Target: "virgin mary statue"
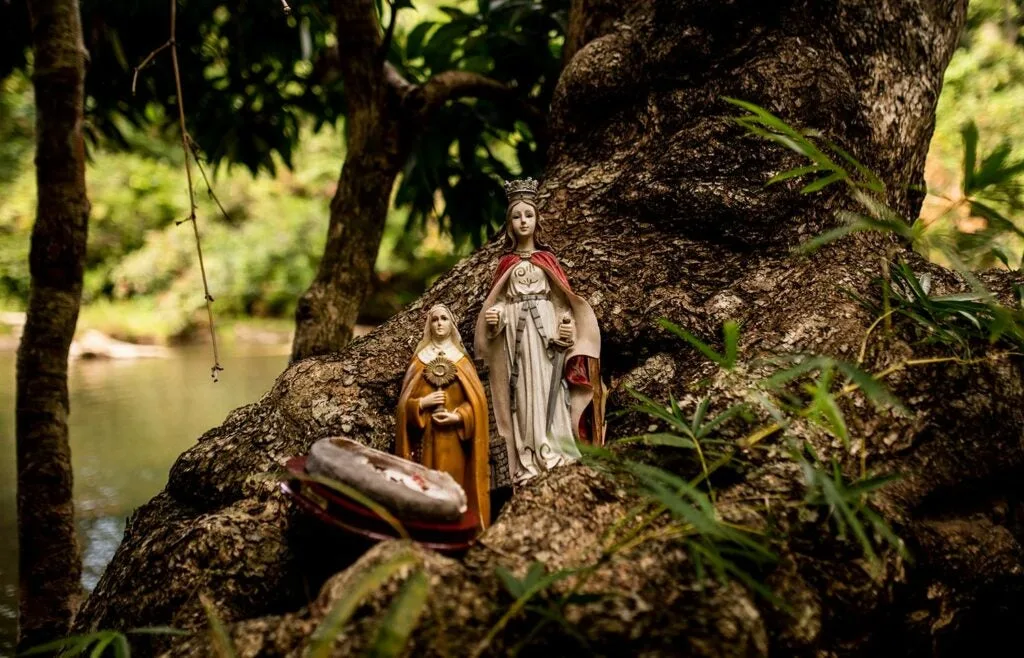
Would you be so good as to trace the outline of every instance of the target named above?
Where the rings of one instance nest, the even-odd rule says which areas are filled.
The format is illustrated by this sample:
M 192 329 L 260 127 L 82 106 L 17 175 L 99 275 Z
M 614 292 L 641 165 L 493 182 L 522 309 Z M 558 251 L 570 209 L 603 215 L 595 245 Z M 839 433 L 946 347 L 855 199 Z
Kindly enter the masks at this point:
M 528 179 L 505 183 L 509 203 L 506 215 L 506 253 L 500 260 L 475 328 L 475 354 L 488 363 L 492 402 L 497 430 L 506 443 L 511 480 L 518 484 L 558 465 L 581 457 L 576 441 L 603 443 L 603 394 L 599 374 L 600 334 L 593 310 L 587 302 L 572 291 L 567 278 L 554 254 L 542 243 L 542 228 L 536 204 L 538 182 Z
M 482 528 L 486 528 L 490 523 L 489 478 L 489 425 L 485 393 L 472 362 L 468 357 L 452 315 L 448 307 L 438 304 L 428 311 L 422 339 L 417 347 L 404 379 L 397 409 L 395 452 L 397 456 L 420 463 L 429 468 L 449 473 L 463 488 L 466 494 L 468 507 L 477 514 Z

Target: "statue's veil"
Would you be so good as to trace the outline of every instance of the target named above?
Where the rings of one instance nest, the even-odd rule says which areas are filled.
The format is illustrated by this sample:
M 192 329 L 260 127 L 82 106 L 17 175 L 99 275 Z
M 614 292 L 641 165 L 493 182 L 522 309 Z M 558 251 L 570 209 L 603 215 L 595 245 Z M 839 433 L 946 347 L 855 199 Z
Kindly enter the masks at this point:
M 427 311 L 424 323 L 423 336 L 421 340 L 415 349 L 414 354 L 418 354 L 432 343 L 430 331 L 430 318 L 434 311 L 438 309 L 443 309 L 448 316 L 451 322 L 452 328 L 451 332 L 446 340 L 446 344 L 450 344 L 456 348 L 460 353 L 468 357 L 468 353 L 464 345 L 459 332 L 455 316 L 447 306 L 443 304 L 436 304 Z

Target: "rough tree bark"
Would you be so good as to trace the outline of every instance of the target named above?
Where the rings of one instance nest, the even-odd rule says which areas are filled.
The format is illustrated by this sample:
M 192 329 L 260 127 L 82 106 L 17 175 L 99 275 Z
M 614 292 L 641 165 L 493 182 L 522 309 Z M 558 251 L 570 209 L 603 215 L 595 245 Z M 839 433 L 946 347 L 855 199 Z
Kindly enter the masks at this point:
M 430 116 L 447 101 L 464 97 L 495 98 L 521 105 L 525 119 L 534 121 L 539 113 L 502 84 L 479 75 L 458 71 L 441 72 L 422 85 L 412 85 L 382 58 L 382 38 L 373 0 L 335 0 L 334 5 L 339 35 L 337 66 L 341 71 L 346 92 L 347 155 L 331 205 L 326 246 L 314 280 L 296 307 L 296 328 L 291 361 L 342 350 L 350 341 L 359 310 L 368 293 L 396 176 L 405 164 L 416 139 L 429 125 Z
M 89 210 L 84 176 L 85 156 L 82 130 L 85 56 L 77 0 L 34 0 L 29 2 L 34 59 L 33 76 L 36 110 L 36 158 L 38 208 L 31 238 L 30 261 L 31 283 L 26 322 L 17 357 L 16 441 L 18 490 L 17 497 L 19 542 L 19 648 L 26 648 L 67 633 L 81 595 L 81 564 L 74 525 L 71 466 L 68 433 L 67 357 L 79 312 Z
M 604 332 L 603 366 L 612 386 L 611 409 L 627 405 L 626 384 L 662 398 L 674 391 L 685 408 L 710 394 L 718 411 L 764 374 L 750 365 L 725 375 L 656 327 L 655 319 L 668 316 L 699 335 L 713 336 L 726 318 L 743 323 L 743 363 L 781 353 L 811 352 L 853 359 L 874 317 L 842 292 L 843 287 L 871 297 L 887 249 L 908 258 L 918 270 L 930 267 L 904 248 L 877 236 L 851 236 L 808 258 L 793 257 L 790 248 L 833 224 L 841 193 L 804 198 L 795 182 L 764 188 L 767 178 L 796 164 L 794 156 L 745 135 L 726 118 L 734 111 L 719 99 L 725 94 L 757 102 L 801 125 L 820 128 L 889 181 L 892 204 L 912 214 L 921 202 L 909 186 L 920 183 L 943 72 L 964 21 L 964 0 L 839 0 L 762 2 L 758 0 L 585 0 L 581 47 L 563 73 L 550 118 L 552 144 L 542 197 L 552 242 L 577 290 L 591 302 Z M 871 577 L 858 550 L 818 522 L 789 511 L 804 494 L 800 471 L 779 447 L 747 454 L 748 470 L 717 488 L 723 516 L 752 524 L 765 511 L 753 502 L 768 499 L 780 531 L 779 564 L 768 581 L 795 613 L 783 614 L 737 585 L 699 588 L 686 552 L 677 539 L 653 540 L 599 567 L 586 590 L 617 594 L 567 611 L 595 652 L 608 655 L 851 655 L 954 656 L 1014 637 L 1013 615 L 1024 600 L 1024 518 L 1018 474 L 1024 465 L 1024 388 L 1020 358 L 993 352 L 981 361 L 904 368 L 885 380 L 913 411 L 910 417 L 878 412 L 856 396 L 844 409 L 856 446 L 872 468 L 906 475 L 879 496 L 879 506 L 917 557 L 911 564 L 886 551 L 881 576 Z M 399 549 L 399 543 L 380 544 L 340 574 L 358 548 L 334 543 L 305 521 L 263 476 L 322 436 L 345 435 L 385 449 L 390 445 L 399 383 L 425 308 L 439 300 L 451 306 L 468 336 L 499 253 L 494 243 L 455 267 L 415 305 L 342 352 L 293 364 L 260 401 L 236 411 L 177 460 L 166 490 L 132 516 L 121 547 L 80 616 L 82 628 L 168 623 L 194 629 L 206 625 L 196 594 L 207 590 L 228 621 L 242 656 L 298 655 L 328 607 L 364 569 Z M 410 656 L 466 655 L 508 607 L 494 569 L 501 565 L 521 575 L 534 559 L 553 569 L 590 564 L 601 550 L 601 536 L 637 502 L 631 495 L 582 466 L 569 466 L 540 477 L 516 495 L 476 546 L 461 560 L 422 555 L 431 583 L 427 614 L 413 636 Z M 360 655 L 398 584 L 392 581 L 373 596 L 338 642 L 337 655 Z M 893 335 L 871 341 L 864 366 L 873 372 L 929 351 Z M 859 459 L 810 426 L 790 430 L 851 471 Z M 534 639 L 551 654 L 579 652 L 577 641 L 554 624 Z M 530 631 L 530 623 L 516 620 L 488 651 L 499 655 Z M 645 428 L 646 418 L 614 418 L 609 439 Z M 203 655 L 208 637 L 202 633 L 175 646 L 172 655 Z M 936 291 L 963 288 L 957 277 L 932 266 Z

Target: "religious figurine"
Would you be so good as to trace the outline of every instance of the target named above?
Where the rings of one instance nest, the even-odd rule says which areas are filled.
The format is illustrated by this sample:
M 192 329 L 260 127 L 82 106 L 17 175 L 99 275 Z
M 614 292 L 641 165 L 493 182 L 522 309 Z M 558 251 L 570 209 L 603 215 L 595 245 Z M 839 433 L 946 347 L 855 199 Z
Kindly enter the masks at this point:
M 558 260 L 543 242 L 543 225 L 536 205 L 538 182 L 532 179 L 508 181 L 505 186 L 509 206 L 506 215 L 506 253 L 500 260 L 475 327 L 475 354 L 488 364 L 492 402 L 498 433 L 506 442 L 511 480 L 517 485 L 553 467 L 581 457 L 575 441 L 603 444 L 603 393 L 599 373 L 600 335 L 594 311 L 584 299 L 573 293 Z
M 397 410 L 395 454 L 400 457 L 419 463 L 429 468 L 450 474 L 465 490 L 469 508 L 477 513 L 482 529 L 490 523 L 489 450 L 489 429 L 487 403 L 483 387 L 463 344 L 452 314 L 446 306 L 439 304 L 432 307 L 427 314 L 422 340 L 417 346 L 403 383 Z

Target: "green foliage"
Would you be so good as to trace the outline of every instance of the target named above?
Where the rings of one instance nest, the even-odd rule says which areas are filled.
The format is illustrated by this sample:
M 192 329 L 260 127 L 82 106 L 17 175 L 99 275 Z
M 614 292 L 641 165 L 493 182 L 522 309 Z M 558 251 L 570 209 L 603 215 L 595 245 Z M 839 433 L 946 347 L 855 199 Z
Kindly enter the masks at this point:
M 779 173 L 767 181 L 769 185 L 814 173 L 820 175 L 801 189 L 801 193 L 816 192 L 834 183 L 844 182 L 851 186 L 863 188 L 876 192 L 883 192 L 884 185 L 877 176 L 862 165 L 843 149 L 824 138 L 815 130 L 797 130 L 760 106 L 736 98 L 722 97 L 729 103 L 748 111 L 746 115 L 735 117 L 734 121 L 752 134 L 765 138 L 789 149 L 809 159 L 812 164 Z M 821 148 L 813 141 L 814 137 L 822 138 L 826 148 Z
M 431 121 L 430 130 L 422 135 L 405 169 L 395 199 L 396 205 L 409 207 L 412 222 L 421 222 L 436 213 L 457 244 L 480 245 L 504 218 L 505 202 L 501 182 L 518 175 L 539 176 L 543 165 L 543 152 L 538 146 L 537 123 L 518 103 L 469 100 L 445 105 Z M 480 0 L 469 10 L 466 3 L 440 7 L 446 19 L 421 21 L 408 34 L 403 51 L 391 61 L 411 80 L 424 83 L 431 75 L 451 70 L 481 74 L 522 92 L 522 101 L 534 106 L 536 115 L 549 105 L 561 68 L 561 52 L 568 1 Z M 437 209 L 436 196 L 439 191 L 445 203 Z
M 1024 127 L 1018 119 L 1024 102 L 1024 43 L 1021 36 L 1022 14 L 1020 4 L 993 0 L 972 0 L 968 8 L 967 27 L 946 71 L 936 114 L 936 125 L 929 155 L 929 187 L 931 192 L 955 199 L 964 194 L 962 132 L 966 126 L 977 124 L 979 150 L 1008 149 L 1007 161 L 1020 161 L 1024 156 Z M 959 213 L 948 213 L 935 218 L 929 229 L 942 233 L 954 232 L 964 219 Z M 1006 234 L 998 241 L 1002 249 L 1012 256 L 1011 263 L 1018 263 L 1024 241 L 1017 236 Z M 1013 207 L 994 199 L 990 205 L 1002 215 L 1012 218 L 1020 216 Z M 1003 187 L 1019 189 L 1024 180 L 1018 170 Z M 972 215 L 985 217 L 972 211 Z
M 130 300 L 145 296 L 156 299 L 163 312 L 181 318 L 177 325 L 187 325 L 192 312 L 203 304 L 194 240 L 189 227 L 176 224 L 187 215 L 187 197 L 181 165 L 170 158 L 157 159 L 126 153 L 95 152 L 88 167 L 87 184 L 92 206 L 83 296 L 86 305 L 102 300 Z M 204 238 L 204 253 L 219 311 L 231 315 L 247 314 L 269 316 L 289 315 L 297 298 L 312 279 L 324 242 L 328 200 L 318 192 L 331 183 L 323 177 L 285 180 L 252 179 L 243 172 L 226 172 L 218 180 L 219 194 L 230 215 L 223 219 L 212 202 L 200 201 L 200 230 Z M 34 172 L 27 168 L 0 196 L 0 261 L 3 265 L 0 294 L 26 300 L 28 284 L 27 255 L 35 208 Z
M 387 51 L 379 54 L 413 84 L 423 83 L 438 72 L 459 71 L 480 74 L 519 92 L 519 102 L 464 99 L 444 105 L 431 120 L 430 128 L 416 144 L 402 176 L 394 203 L 409 210 L 408 218 L 420 227 L 436 215 L 457 244 L 481 244 L 505 210 L 500 180 L 517 175 L 539 175 L 543 162 L 537 132 L 560 72 L 568 0 L 491 0 L 472 3 L 440 0 L 378 3 L 380 29 L 390 35 Z M 292 169 L 305 128 L 311 124 L 315 132 L 338 124 L 346 104 L 335 46 L 346 37 L 345 26 L 335 26 L 332 3 L 326 0 L 296 3 L 290 15 L 284 15 L 278 3 L 265 7 L 226 4 L 210 0 L 178 1 L 177 34 L 183 95 L 189 133 L 212 164 L 241 164 L 254 173 L 276 173 L 281 165 Z M 128 3 L 99 0 L 81 6 L 90 65 L 86 80 L 88 133 L 95 144 L 137 151 L 146 148 L 139 131 L 155 133 L 162 142 L 173 142 L 178 131 L 176 101 L 167 51 L 160 54 L 139 74 L 137 88 L 132 94 L 133 69 L 169 35 L 168 2 Z M 27 70 L 28 19 L 19 3 L 0 3 L 0 81 L 12 70 Z M 335 176 L 342 160 L 334 162 Z
M 92 206 L 84 287 L 83 326 L 94 326 L 124 339 L 160 339 L 182 334 L 198 322 L 204 322 L 202 290 L 191 227 L 176 224 L 186 216 L 188 202 L 180 151 L 171 147 L 142 154 L 93 149 L 86 176 Z M 213 173 L 216 192 L 227 212 L 226 219 L 198 182 L 199 225 L 217 316 L 292 317 L 295 302 L 315 275 L 325 238 L 329 201 L 337 179 L 338 151 L 335 131 L 326 129 L 318 134 L 307 133 L 295 156 L 295 169 L 273 179 L 223 167 Z M 452 242 L 440 235 L 436 221 L 407 231 L 408 212 L 392 211 L 387 223 L 376 269 L 387 284 L 370 302 L 378 317 L 386 317 L 411 300 L 434 277 L 445 270 L 463 251 L 453 253 Z M 29 239 L 35 213 L 35 180 L 27 155 L 19 174 L 10 184 L 0 183 L 0 298 L 7 307 L 23 308 L 29 289 L 28 255 Z M 29 89 L 24 103 L 32 105 Z
M 401 551 L 364 571 L 334 603 L 312 635 L 306 654 L 306 658 L 326 658 L 330 656 L 335 640 L 345 625 L 368 595 L 382 587 L 390 579 L 406 568 L 418 565 L 420 559 L 411 551 Z M 425 604 L 425 597 L 416 592 L 408 593 L 400 597 L 401 605 L 404 614 L 419 617 L 415 604 L 421 609 Z M 412 600 L 405 600 L 406 595 L 412 597 Z
M 779 369 L 762 382 L 763 388 L 775 394 L 779 404 L 772 409 L 781 408 L 796 418 L 805 418 L 841 440 L 846 448 L 850 448 L 850 436 L 847 424 L 837 398 L 854 390 L 860 390 L 879 410 L 890 408 L 906 412 L 904 405 L 896 398 L 872 375 L 847 362 L 820 355 L 795 355 L 776 359 L 780 366 L 788 360 L 793 364 Z M 841 375 L 848 381 L 842 385 L 836 381 L 837 375 Z M 787 385 L 799 381 L 803 383 L 796 390 Z M 815 379 L 808 378 L 816 373 Z
M 839 539 L 846 539 L 851 533 L 874 569 L 880 568 L 880 561 L 875 548 L 880 540 L 893 548 L 903 559 L 911 559 L 904 543 L 892 530 L 886 521 L 870 506 L 869 495 L 890 483 L 900 479 L 898 475 L 892 474 L 874 477 L 864 477 L 847 484 L 842 475 L 838 464 L 833 458 L 830 469 L 826 469 L 811 446 L 805 442 L 801 447 L 792 447 L 793 457 L 800 465 L 805 480 L 806 492 L 805 502 L 810 506 L 823 507 L 829 511 L 829 518 L 836 526 Z
M 962 198 L 948 207 L 947 213 L 965 205 L 987 221 L 984 230 L 948 233 L 928 230 L 925 220 L 908 221 L 887 206 L 872 177 L 855 178 L 820 152 L 811 139 L 812 131 L 798 131 L 756 105 L 732 99 L 726 99 L 749 113 L 734 120 L 753 134 L 769 139 L 813 160 L 815 169 L 832 171 L 823 185 L 801 189 L 805 195 L 842 180 L 862 211 L 839 213 L 844 225 L 818 236 L 800 248 L 809 252 L 853 232 L 871 230 L 895 235 L 924 253 L 937 253 L 959 270 L 974 290 L 970 293 L 935 297 L 928 294 L 927 283 L 920 280 L 903 260 L 888 268 L 882 283 L 881 307 L 852 292 L 853 297 L 886 319 L 893 313 L 911 319 L 923 332 L 923 340 L 956 346 L 962 352 L 970 354 L 971 343 L 982 339 L 994 343 L 1001 341 L 1017 349 L 1024 347 L 1024 309 L 1003 306 L 968 269 L 970 264 L 982 265 L 999 260 L 1007 269 L 1020 258 L 1007 252 L 1007 239 L 1024 237 L 1024 232 L 996 209 L 1001 206 L 1019 213 L 1024 207 L 1015 179 L 1024 171 L 1024 158 L 1012 160 L 1010 142 L 1004 141 L 979 158 L 979 132 L 972 121 L 962 131 L 964 147 L 962 178 Z M 814 414 L 846 441 L 846 432 L 840 418 L 824 398 Z M 808 166 L 781 173 L 770 181 L 805 174 Z M 861 174 L 865 169 L 848 155 L 845 159 Z M 826 141 L 832 151 L 842 153 L 841 149 Z
M 479 656 L 514 617 L 524 612 L 529 612 L 539 616 L 542 620 L 524 640 L 525 645 L 546 622 L 555 621 L 561 625 L 586 646 L 586 642 L 565 618 L 563 612 L 565 605 L 584 602 L 590 599 L 581 595 L 571 594 L 560 601 L 548 601 L 534 602 L 554 585 L 575 575 L 583 573 L 584 569 L 562 569 L 549 572 L 543 563 L 534 561 L 530 565 L 523 579 L 518 579 L 508 570 L 499 566 L 495 571 L 506 591 L 514 597 L 514 601 L 475 648 L 471 655 Z
M 29 166 L 28 157 L 33 148 L 34 120 L 34 110 L 29 92 L 31 83 L 25 75 L 15 74 L 4 80 L 0 78 L 0 186 L 9 184 L 23 168 Z
M 711 480 L 719 469 L 736 463 L 741 453 L 774 434 L 786 435 L 795 423 L 806 420 L 841 440 L 847 450 L 851 445 L 850 431 L 842 412 L 841 399 L 859 390 L 879 410 L 891 409 L 907 414 L 907 408 L 874 376 L 849 363 L 821 355 L 781 355 L 760 364 L 775 368 L 773 372 L 740 394 L 766 408 L 773 421 L 750 432 L 745 429 L 756 419 L 746 403 L 732 404 L 707 421 L 713 401 L 709 395 L 699 400 L 689 417 L 672 395 L 667 406 L 631 389 L 630 393 L 640 402 L 633 409 L 667 425 L 667 431 L 626 438 L 615 445 L 641 443 L 698 452 L 701 471 L 688 480 L 679 474 L 647 464 L 621 460 L 612 450 L 590 450 L 585 453 L 607 473 L 628 472 L 639 484 L 639 492 L 658 506 L 653 517 L 665 510 L 675 517 L 700 579 L 709 570 L 720 579 L 735 579 L 783 608 L 786 603 L 779 601 L 755 574 L 774 561 L 770 545 L 750 533 L 722 521 L 717 514 Z M 827 507 L 832 513 L 840 540 L 852 535 L 868 561 L 877 566 L 878 554 L 873 542 L 876 535 L 905 554 L 905 548 L 882 517 L 870 507 L 870 495 L 895 477 L 862 477 L 847 485 L 836 461 L 830 473 L 823 471 L 810 444 L 789 440 L 792 445 L 807 446 L 790 450 L 805 476 L 807 492 L 803 505 Z M 681 337 L 728 372 L 739 365 L 708 349 L 702 350 L 686 334 Z M 707 462 L 701 445 L 713 446 L 712 463 Z M 708 494 L 699 488 L 704 482 Z
M 710 498 L 696 487 L 679 476 L 657 467 L 634 462 L 626 462 L 626 468 L 635 475 L 640 483 L 642 493 L 663 506 L 685 528 L 684 542 L 694 566 L 698 583 L 702 582 L 706 573 L 711 572 L 724 584 L 730 579 L 736 579 L 773 603 L 781 604 L 780 600 L 750 572 L 748 566 L 765 566 L 774 563 L 776 556 L 756 535 L 738 528 L 721 520 Z
M 998 261 L 1009 267 L 1011 262 L 1019 262 L 1020 257 L 1007 252 L 1007 239 L 1024 236 L 1024 232 L 996 208 L 1007 208 L 1014 213 L 1024 209 L 1018 188 L 1013 182 L 1024 170 L 1024 159 L 1010 160 L 1011 145 L 1005 140 L 978 161 L 978 130 L 972 122 L 963 128 L 964 149 L 962 199 L 949 202 L 944 214 L 952 213 L 965 204 L 973 214 L 986 219 L 985 229 L 969 232 L 928 230 L 929 221 L 920 218 L 910 222 L 887 205 L 884 198 L 885 187 L 876 176 L 844 150 L 815 130 L 798 130 L 757 105 L 726 97 L 728 102 L 749 112 L 733 120 L 751 133 L 779 144 L 809 159 L 813 164 L 784 171 L 769 179 L 767 185 L 816 173 L 825 174 L 800 189 L 801 195 L 817 192 L 836 183 L 843 183 L 859 209 L 839 212 L 840 225 L 802 245 L 799 250 L 806 252 L 814 251 L 835 240 L 855 232 L 872 231 L 895 234 L 924 254 L 933 254 L 962 269 Z M 825 145 L 821 148 L 815 143 L 816 138 Z
M 416 627 L 426 607 L 427 598 L 429 594 L 429 579 L 423 570 L 416 570 L 406 581 L 380 623 L 376 637 L 368 655 L 372 658 L 393 658 L 403 654 L 409 639 Z
M 739 332 L 739 325 L 734 321 L 728 321 L 723 324 L 723 331 L 724 353 L 720 354 L 698 338 L 683 328 L 665 319 L 659 319 L 659 325 L 679 337 L 683 339 L 710 360 L 724 369 L 729 370 L 733 368 L 737 360 Z
M 113 630 L 102 630 L 84 634 L 74 635 L 33 647 L 19 654 L 19 656 L 44 655 L 51 655 L 55 653 L 61 657 L 85 655 L 88 650 L 90 658 L 101 658 L 106 655 L 116 658 L 131 658 L 131 649 L 127 635 L 166 635 L 187 636 L 191 633 L 168 627 L 145 627 L 130 630 L 125 633 Z
M 970 356 L 974 344 L 985 343 L 992 344 L 1001 343 L 1018 350 L 1024 350 L 1024 310 L 1011 308 L 995 303 L 985 292 L 973 292 L 941 296 L 930 295 L 930 278 L 927 274 L 919 278 L 905 261 L 899 260 L 890 266 L 890 279 L 878 282 L 887 291 L 885 296 L 891 307 L 888 313 L 910 320 L 918 339 L 925 343 L 935 343 L 947 346 L 966 357 Z M 886 313 L 882 306 L 868 298 L 849 292 L 851 296 L 876 315 Z
M 1023 208 L 1020 192 L 1024 170 L 1024 128 L 1017 119 L 1024 104 L 1024 52 L 1021 34 L 1022 12 L 1018 5 L 997 0 L 977 0 L 970 3 L 966 32 L 946 71 L 928 163 L 929 191 L 932 195 L 921 218 L 909 223 L 892 213 L 878 218 L 881 208 L 876 204 L 862 212 L 844 218 L 844 225 L 806 245 L 810 250 L 853 231 L 882 229 L 898 233 L 924 254 L 955 266 L 986 267 L 1000 263 L 1011 268 L 1019 266 L 1024 245 L 1018 217 Z M 778 174 L 770 183 L 822 170 L 806 145 L 796 151 L 810 158 L 814 164 Z M 765 132 L 778 131 L 778 125 L 768 130 L 763 123 L 754 123 Z M 802 131 L 804 137 L 821 137 L 814 131 Z M 777 143 L 793 136 L 781 131 Z M 845 180 L 841 175 L 828 183 Z M 756 122 L 756 114 L 745 122 Z M 989 144 L 980 135 L 989 135 Z
M 238 654 L 229 632 L 223 621 L 220 617 L 212 600 L 207 595 L 200 593 L 199 598 L 208 621 L 210 640 L 217 658 L 238 658 Z

